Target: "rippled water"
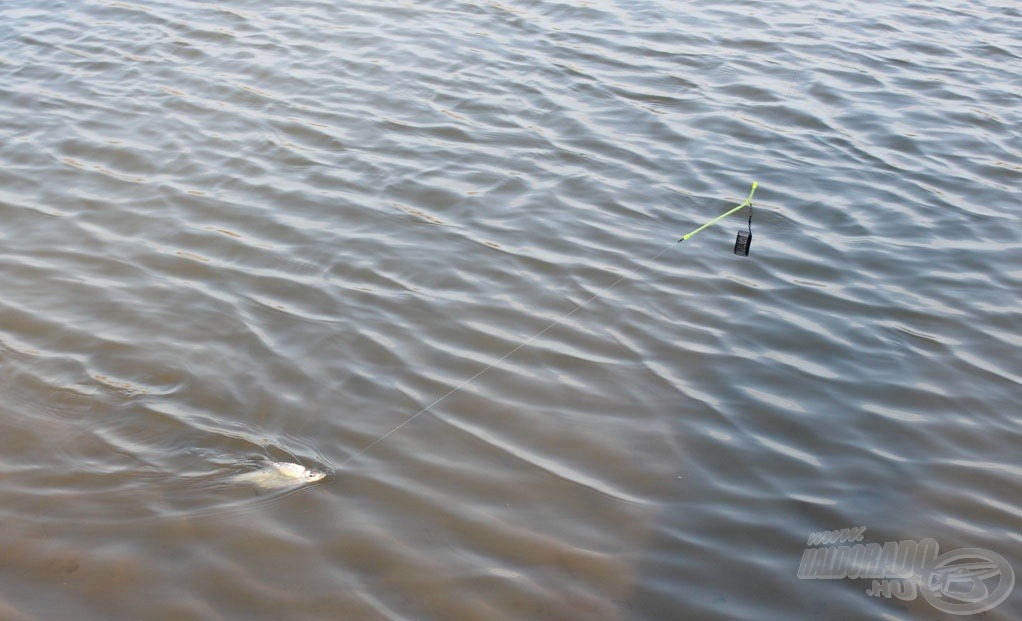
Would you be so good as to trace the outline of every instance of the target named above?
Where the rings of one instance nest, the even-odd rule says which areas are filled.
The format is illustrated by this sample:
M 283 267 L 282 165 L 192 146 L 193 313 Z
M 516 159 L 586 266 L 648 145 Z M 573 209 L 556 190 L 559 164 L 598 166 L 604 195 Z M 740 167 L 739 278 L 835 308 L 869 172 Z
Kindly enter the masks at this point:
M 809 532 L 866 525 L 868 542 L 935 538 L 943 550 L 978 546 L 1001 553 L 1022 574 L 1020 362 L 1020 13 L 1016 3 L 539 1 L 311 2 L 5 2 L 0 10 L 0 619 L 940 619 L 929 604 L 868 597 L 866 580 L 798 580 L 796 574 Z M 289 493 L 260 493 L 230 480 L 269 460 L 294 461 L 329 472 L 325 480 Z M 758 178 L 752 256 L 730 253 L 741 215 L 671 248 L 678 236 L 741 201 Z M 1018 592 L 985 618 L 1022 618 Z M 458 386 L 455 392 L 378 443 L 373 442 Z M 594 296 L 592 301 L 521 348 L 514 348 Z

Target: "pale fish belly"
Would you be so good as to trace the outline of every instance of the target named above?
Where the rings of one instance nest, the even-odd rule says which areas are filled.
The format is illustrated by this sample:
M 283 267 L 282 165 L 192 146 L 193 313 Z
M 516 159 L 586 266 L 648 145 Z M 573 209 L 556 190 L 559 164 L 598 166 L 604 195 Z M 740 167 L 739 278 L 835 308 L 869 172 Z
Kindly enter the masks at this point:
M 236 483 L 250 484 L 262 489 L 273 489 L 303 485 L 321 480 L 327 475 L 323 472 L 307 468 L 299 464 L 283 462 L 271 462 L 264 467 L 257 470 L 236 475 L 231 480 Z

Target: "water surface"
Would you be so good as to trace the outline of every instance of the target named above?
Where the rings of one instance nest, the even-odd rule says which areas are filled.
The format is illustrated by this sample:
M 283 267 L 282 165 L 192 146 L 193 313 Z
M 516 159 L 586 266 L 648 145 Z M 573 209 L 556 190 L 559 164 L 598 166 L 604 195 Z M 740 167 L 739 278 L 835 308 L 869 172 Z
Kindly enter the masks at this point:
M 863 525 L 874 542 L 933 537 L 944 550 L 972 546 L 999 552 L 1022 574 L 1020 363 L 1020 13 L 1015 3 L 538 1 L 310 2 L 7 2 L 0 4 L 0 613 L 3 619 L 941 619 L 929 604 L 869 597 L 865 580 L 802 581 L 795 575 L 810 532 Z M 325 480 L 290 494 L 256 493 L 229 480 L 268 461 L 295 461 L 330 473 Z M 751 257 L 730 253 L 744 213 L 673 248 L 678 236 L 739 202 L 758 179 Z M 1022 618 L 1018 592 L 985 618 Z M 376 440 L 446 394 L 444 399 L 375 445 Z

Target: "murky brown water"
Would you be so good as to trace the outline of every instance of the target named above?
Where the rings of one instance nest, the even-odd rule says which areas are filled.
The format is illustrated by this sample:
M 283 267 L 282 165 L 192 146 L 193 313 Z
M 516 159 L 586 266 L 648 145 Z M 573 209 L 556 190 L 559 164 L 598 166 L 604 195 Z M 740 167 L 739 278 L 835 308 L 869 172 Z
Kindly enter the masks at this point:
M 810 532 L 862 525 L 873 542 L 935 538 L 945 550 L 973 546 L 999 552 L 1022 574 L 1020 363 L 1020 13 L 1015 3 L 510 2 L 34 2 L 6 0 L 0 11 L 0 619 L 931 619 L 944 617 L 927 603 L 867 596 L 865 580 L 800 580 L 795 576 Z M 329 472 L 325 480 L 289 493 L 255 491 L 230 480 L 267 460 L 295 461 Z M 669 249 L 678 236 L 741 201 L 758 178 L 752 257 L 730 253 L 741 215 Z M 1022 587 L 985 618 L 1022 618 Z M 509 356 L 501 358 L 594 295 L 593 301 Z M 458 390 L 377 444 L 372 443 L 459 385 Z

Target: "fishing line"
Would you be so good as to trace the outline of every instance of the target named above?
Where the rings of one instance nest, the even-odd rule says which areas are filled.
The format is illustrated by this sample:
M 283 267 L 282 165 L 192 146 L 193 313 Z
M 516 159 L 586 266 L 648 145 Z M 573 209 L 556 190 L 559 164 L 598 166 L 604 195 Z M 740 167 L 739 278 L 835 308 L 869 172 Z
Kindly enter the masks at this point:
M 343 461 L 336 469 L 341 469 L 364 454 L 449 397 L 460 391 L 487 372 L 532 342 L 580 311 L 590 303 L 617 287 L 628 276 L 622 275 L 609 285 L 601 289 L 536 333 L 522 341 L 509 351 L 496 360 L 481 369 L 432 402 L 387 431 Z M 745 207 L 749 207 L 748 231 L 739 231 L 734 250 L 735 254 L 748 257 L 751 240 L 752 199 L 758 184 L 754 181 L 749 194 L 745 201 L 684 235 L 676 242 L 666 247 L 648 261 L 654 262 L 677 245 L 732 214 L 736 213 Z

